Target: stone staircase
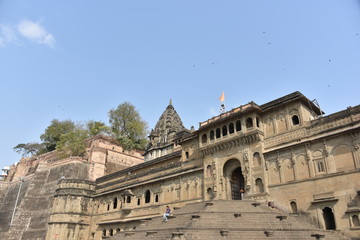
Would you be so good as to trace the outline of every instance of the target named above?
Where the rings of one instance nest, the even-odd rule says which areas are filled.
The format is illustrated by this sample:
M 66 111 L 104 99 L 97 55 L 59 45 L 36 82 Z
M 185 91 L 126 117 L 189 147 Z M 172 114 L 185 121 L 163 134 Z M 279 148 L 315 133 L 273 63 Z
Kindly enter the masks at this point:
M 321 240 L 331 240 L 350 239 L 341 235 L 340 231 L 329 231 L 318 229 L 313 225 L 296 216 L 287 214 L 277 209 L 270 208 L 264 204 L 248 200 L 236 201 L 218 200 L 213 201 L 190 204 L 174 211 L 168 222 L 163 222 L 162 217 L 156 217 L 142 224 L 135 230 L 118 233 L 109 239 L 114 240 L 126 239 L 131 240 L 160 240 L 164 239 L 181 240 L 215 240 L 220 239 L 235 240 L 268 240 L 272 239 L 281 240 Z

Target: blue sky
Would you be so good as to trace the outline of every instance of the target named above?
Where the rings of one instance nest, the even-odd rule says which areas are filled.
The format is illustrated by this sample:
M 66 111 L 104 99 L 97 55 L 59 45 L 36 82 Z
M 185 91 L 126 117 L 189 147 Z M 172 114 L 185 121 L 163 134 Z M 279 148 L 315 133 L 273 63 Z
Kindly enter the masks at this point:
M 19 143 L 40 142 L 39 138 L 52 119 L 80 121 L 94 120 L 108 122 L 107 111 L 128 100 L 135 105 L 149 125 L 153 127 L 172 97 L 174 106 L 187 128 L 218 114 L 220 94 L 224 91 L 228 110 L 253 100 L 262 104 L 295 91 L 300 91 L 310 99 L 317 99 L 324 111 L 329 114 L 360 104 L 359 90 L 360 84 L 360 0 L 321 0 L 283 1 L 199 0 L 195 1 L 181 0 L 148 1 L 138 0 L 126 1 L 110 0 L 104 1 L 0 0 L 0 102 L 1 106 L 0 129 L 0 166 L 8 165 L 19 160 L 20 156 L 11 149 Z

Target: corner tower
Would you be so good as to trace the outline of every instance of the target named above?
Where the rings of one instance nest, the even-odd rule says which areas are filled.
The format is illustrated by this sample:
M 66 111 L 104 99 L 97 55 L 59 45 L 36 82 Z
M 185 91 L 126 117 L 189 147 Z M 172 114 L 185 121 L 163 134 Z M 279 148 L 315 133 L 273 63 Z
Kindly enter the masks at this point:
M 169 104 L 159 119 L 154 129 L 152 129 L 149 138 L 150 141 L 146 148 L 145 155 L 145 161 L 160 157 L 173 152 L 175 148 L 175 140 L 177 135 L 183 132 L 190 132 L 183 125 L 181 119 L 174 108 L 172 104 L 171 98 Z

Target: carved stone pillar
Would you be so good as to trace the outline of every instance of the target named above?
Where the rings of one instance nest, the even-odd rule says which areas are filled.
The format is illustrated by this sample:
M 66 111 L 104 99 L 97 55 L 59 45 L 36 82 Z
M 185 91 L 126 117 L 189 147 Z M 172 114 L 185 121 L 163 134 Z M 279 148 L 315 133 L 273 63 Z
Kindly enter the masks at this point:
M 312 159 L 312 155 L 310 149 L 310 144 L 306 144 L 305 146 L 306 150 L 306 162 L 307 160 L 310 176 L 311 177 L 315 177 L 315 173 L 314 164 Z
M 358 136 L 354 133 L 350 133 L 352 139 L 353 147 L 353 153 L 355 164 L 355 166 L 357 169 L 360 168 L 360 140 Z
M 294 177 L 295 180 L 298 180 L 298 171 L 296 161 L 296 157 L 294 153 L 292 152 L 291 156 L 291 160 L 290 158 L 293 167 Z
M 280 178 L 280 183 L 283 183 L 285 179 L 284 173 L 282 167 L 282 162 L 281 162 L 279 153 L 278 153 L 276 161 L 276 168 L 278 169 Z

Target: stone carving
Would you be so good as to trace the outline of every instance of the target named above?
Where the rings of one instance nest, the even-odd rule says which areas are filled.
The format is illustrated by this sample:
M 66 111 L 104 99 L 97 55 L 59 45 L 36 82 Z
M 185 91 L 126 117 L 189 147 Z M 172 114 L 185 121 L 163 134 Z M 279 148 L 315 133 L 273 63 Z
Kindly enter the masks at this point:
M 352 139 L 353 146 L 355 150 L 359 150 L 360 141 L 358 137 L 357 137 L 355 133 L 351 132 L 350 131 L 350 135 Z
M 324 139 L 323 144 L 324 152 L 323 153 L 325 157 L 328 157 L 329 155 L 329 149 L 325 142 L 325 141 Z
M 310 161 L 311 157 L 310 144 L 306 144 L 305 146 L 306 152 L 306 160 L 309 161 Z

